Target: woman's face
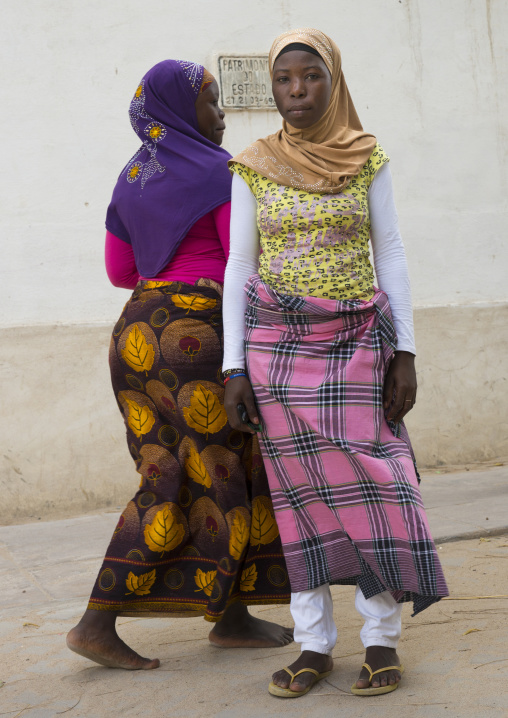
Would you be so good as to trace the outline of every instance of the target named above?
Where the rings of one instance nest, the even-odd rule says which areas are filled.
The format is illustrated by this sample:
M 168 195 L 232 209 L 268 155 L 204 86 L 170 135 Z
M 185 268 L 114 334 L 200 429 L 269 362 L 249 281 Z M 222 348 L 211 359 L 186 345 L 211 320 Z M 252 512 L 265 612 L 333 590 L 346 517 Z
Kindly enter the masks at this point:
M 308 52 L 297 50 L 288 52 L 277 58 L 274 64 L 272 86 L 272 90 L 277 108 L 284 120 L 293 127 L 299 129 L 305 129 L 316 123 L 324 114 L 328 106 L 331 94 L 331 76 L 324 62 L 320 57 Z
M 224 122 L 224 113 L 219 106 L 219 89 L 215 79 L 203 92 L 199 94 L 195 104 L 199 131 L 201 135 L 215 144 L 221 146 L 224 132 L 226 126 Z

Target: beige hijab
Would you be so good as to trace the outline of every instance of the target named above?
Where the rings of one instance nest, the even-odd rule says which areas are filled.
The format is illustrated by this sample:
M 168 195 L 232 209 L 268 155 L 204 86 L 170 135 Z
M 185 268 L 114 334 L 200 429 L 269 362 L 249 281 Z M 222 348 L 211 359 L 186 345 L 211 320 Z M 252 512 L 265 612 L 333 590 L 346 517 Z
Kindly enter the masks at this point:
M 311 46 L 319 53 L 331 74 L 332 86 L 330 101 L 327 110 L 318 122 L 308 128 L 301 130 L 295 128 L 283 121 L 282 130 L 257 141 L 230 161 L 241 163 L 280 184 L 315 193 L 338 193 L 348 184 L 352 177 L 358 174 L 369 158 L 376 144 L 375 136 L 364 132 L 350 96 L 341 67 L 341 57 L 339 49 L 327 35 L 315 29 L 305 28 L 284 33 L 277 38 L 272 45 L 269 56 L 270 73 L 272 77 L 274 63 L 279 54 L 287 45 L 298 42 Z

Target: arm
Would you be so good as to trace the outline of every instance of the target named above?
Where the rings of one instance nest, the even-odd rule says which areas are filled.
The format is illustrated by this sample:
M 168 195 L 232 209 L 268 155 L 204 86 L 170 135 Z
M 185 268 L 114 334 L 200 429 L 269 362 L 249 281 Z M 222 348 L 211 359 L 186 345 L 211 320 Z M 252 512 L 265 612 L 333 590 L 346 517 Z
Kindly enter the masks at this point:
M 258 271 L 259 261 L 259 236 L 256 217 L 256 201 L 245 181 L 234 173 L 232 187 L 230 238 L 230 251 L 225 273 L 223 311 L 224 339 L 224 351 L 223 370 L 245 367 L 245 353 L 244 349 L 245 323 L 244 315 L 247 303 L 244 287 L 249 277 Z
M 386 163 L 377 173 L 370 187 L 368 198 L 371 223 L 371 237 L 375 267 L 379 288 L 386 292 L 390 303 L 394 323 L 398 338 L 397 349 L 386 376 L 384 390 L 384 408 L 388 410 L 387 418 L 399 423 L 415 403 L 417 384 L 414 363 L 415 348 L 410 286 L 406 257 L 399 229 L 393 194 L 391 175 L 389 167 Z
M 226 260 L 226 262 L 229 256 L 230 236 L 231 206 L 231 202 L 227 202 L 214 209 L 212 213 L 221 245 L 223 249 Z
M 115 236 L 112 232 L 106 231 L 105 258 L 106 270 L 111 283 L 116 287 L 130 289 L 134 289 L 139 279 L 139 274 L 136 267 L 134 255 L 131 245 Z
M 244 287 L 249 277 L 258 271 L 259 259 L 259 236 L 256 215 L 256 201 L 245 181 L 234 173 L 232 188 L 230 239 L 230 252 L 225 274 L 223 307 L 224 351 L 223 370 L 245 367 L 245 352 L 244 348 L 245 326 L 244 316 L 247 303 Z M 252 422 L 259 423 L 250 382 L 244 376 L 227 381 L 224 403 L 231 426 L 242 431 L 255 433 L 239 420 L 237 409 L 238 402 L 244 404 Z

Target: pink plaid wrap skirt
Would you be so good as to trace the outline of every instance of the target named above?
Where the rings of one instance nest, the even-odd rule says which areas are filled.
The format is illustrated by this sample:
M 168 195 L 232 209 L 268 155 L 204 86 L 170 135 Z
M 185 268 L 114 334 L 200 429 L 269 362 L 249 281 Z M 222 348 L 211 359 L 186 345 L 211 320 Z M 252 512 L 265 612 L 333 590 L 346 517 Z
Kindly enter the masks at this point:
M 247 282 L 246 338 L 247 366 L 263 425 L 260 440 L 276 518 L 280 532 L 293 593 L 314 588 L 326 583 L 358 584 L 366 598 L 388 589 L 397 601 L 413 601 L 414 614 L 449 594 L 423 506 L 413 452 L 405 426 L 386 421 L 383 405 L 383 382 L 397 343 L 387 295 L 378 289 L 371 300 L 338 301 L 319 298 L 282 295 L 269 287 L 256 274 Z

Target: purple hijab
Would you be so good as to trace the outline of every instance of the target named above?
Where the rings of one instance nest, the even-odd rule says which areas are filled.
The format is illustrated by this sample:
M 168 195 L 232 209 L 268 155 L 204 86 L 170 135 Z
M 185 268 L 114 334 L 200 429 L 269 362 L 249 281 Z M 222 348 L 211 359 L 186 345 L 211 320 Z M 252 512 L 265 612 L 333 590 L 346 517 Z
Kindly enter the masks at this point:
M 147 72 L 138 87 L 130 105 L 129 114 L 132 127 L 142 141 L 142 145 L 120 174 L 107 212 L 106 229 L 132 246 L 138 271 L 144 277 L 153 278 L 165 267 L 192 226 L 196 221 L 231 198 L 231 175 L 226 164 L 231 154 L 200 135 L 198 128 L 195 102 L 200 91 L 204 70 L 201 65 L 183 61 L 167 60 L 157 64 Z

